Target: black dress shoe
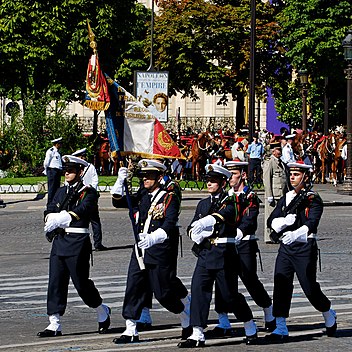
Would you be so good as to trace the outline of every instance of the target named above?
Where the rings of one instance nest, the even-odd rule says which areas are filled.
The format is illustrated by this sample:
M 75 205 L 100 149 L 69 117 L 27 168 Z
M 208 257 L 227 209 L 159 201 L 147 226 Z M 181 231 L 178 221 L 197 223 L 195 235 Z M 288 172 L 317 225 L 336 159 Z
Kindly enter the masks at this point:
M 111 310 L 109 306 L 108 308 L 108 316 L 106 320 L 102 322 L 98 322 L 98 333 L 101 334 L 105 334 L 107 332 L 111 322 L 110 323 L 110 318 Z
M 105 247 L 105 246 L 101 244 L 102 245 L 100 245 L 96 247 L 95 246 L 95 251 L 103 251 L 108 250 L 108 247 Z
M 53 337 L 62 336 L 62 332 L 60 331 L 55 331 L 47 329 L 44 329 L 46 330 L 37 333 L 37 336 L 42 338 Z
M 326 333 L 328 337 L 335 337 L 337 328 L 337 324 L 336 319 L 334 325 L 330 327 L 326 327 Z
M 288 341 L 288 335 L 284 335 L 272 333 L 273 334 L 267 335 L 266 334 L 265 339 L 267 342 L 274 343 L 283 343 Z
M 216 338 L 229 337 L 233 337 L 235 336 L 235 332 L 232 328 L 226 329 L 219 327 L 215 327 L 214 329 L 206 331 L 205 334 L 206 338 Z
M 273 320 L 269 322 L 265 322 L 265 331 L 269 332 L 273 332 L 276 328 L 276 319 Z
M 245 341 L 246 345 L 253 345 L 257 344 L 258 340 L 258 337 L 256 332 L 255 334 L 247 336 L 246 334 Z
M 189 326 L 185 328 L 182 328 L 181 340 L 186 340 L 191 336 L 193 332 L 193 327 L 191 326 Z
M 138 335 L 134 336 L 122 335 L 118 338 L 115 338 L 113 341 L 113 343 L 118 344 L 126 344 L 139 342 L 139 337 Z
M 186 339 L 188 340 L 178 343 L 177 347 L 182 348 L 190 348 L 205 347 L 205 341 L 198 341 L 191 339 Z
M 136 325 L 137 331 L 147 331 L 152 329 L 152 323 L 141 322 L 137 322 Z

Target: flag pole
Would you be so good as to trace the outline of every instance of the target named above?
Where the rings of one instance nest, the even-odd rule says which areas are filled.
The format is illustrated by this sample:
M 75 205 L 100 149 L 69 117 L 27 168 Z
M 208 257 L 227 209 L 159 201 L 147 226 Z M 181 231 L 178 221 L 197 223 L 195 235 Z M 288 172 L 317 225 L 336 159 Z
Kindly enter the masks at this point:
M 126 196 L 126 201 L 128 206 L 129 212 L 129 217 L 131 221 L 134 236 L 135 244 L 135 251 L 138 263 L 141 270 L 146 269 L 143 261 L 143 254 L 142 250 L 138 247 L 138 243 L 140 239 L 137 226 L 135 220 L 133 210 L 132 202 L 128 187 L 127 179 L 124 180 L 124 185 Z M 87 19 L 88 31 L 88 35 L 90 42 L 90 46 L 93 51 L 93 55 L 97 55 L 97 43 L 95 40 L 95 36 L 91 28 L 88 20 Z M 113 151 L 117 157 L 118 160 L 122 165 L 125 161 L 121 154 L 120 150 L 117 143 L 113 143 L 117 149 Z M 111 99 L 116 99 L 112 93 Z M 118 136 L 115 136 L 117 141 L 118 143 Z M 105 75 L 104 78 L 106 80 Z

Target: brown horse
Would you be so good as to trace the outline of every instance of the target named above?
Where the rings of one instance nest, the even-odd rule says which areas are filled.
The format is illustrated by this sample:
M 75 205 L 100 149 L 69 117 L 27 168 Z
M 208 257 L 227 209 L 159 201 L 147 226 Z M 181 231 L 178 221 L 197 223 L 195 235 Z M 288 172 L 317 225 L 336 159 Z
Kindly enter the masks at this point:
M 320 169 L 321 173 L 321 181 L 322 183 L 326 183 L 326 171 L 329 175 L 330 171 L 330 168 L 333 150 L 334 150 L 333 143 L 333 138 L 334 138 L 333 134 L 329 134 L 328 136 L 323 136 L 321 141 L 317 142 L 316 150 L 321 163 Z
M 345 144 L 346 140 L 343 136 L 338 134 L 339 135 L 335 135 L 333 143 L 334 148 L 331 162 L 331 166 L 332 180 L 334 186 L 336 187 L 338 182 L 342 180 L 344 172 L 343 161 L 341 156 L 343 145 Z
M 223 158 L 227 160 L 232 160 L 232 156 L 231 147 L 233 145 L 233 141 L 231 141 L 227 138 L 223 138 L 221 141 L 221 145 L 222 149 Z M 231 146 L 230 143 L 230 142 L 232 142 Z
M 307 134 L 299 133 L 297 133 L 294 138 L 291 145 L 296 159 L 299 160 L 300 160 L 303 158 L 304 154 L 304 149 L 303 145 L 305 140 L 307 136 Z
M 206 131 L 207 132 L 200 133 L 197 138 L 193 140 L 191 147 L 192 172 L 192 176 L 194 180 L 200 180 L 202 175 L 204 175 L 204 169 L 207 161 L 208 155 L 213 144 L 213 137 L 210 133 Z

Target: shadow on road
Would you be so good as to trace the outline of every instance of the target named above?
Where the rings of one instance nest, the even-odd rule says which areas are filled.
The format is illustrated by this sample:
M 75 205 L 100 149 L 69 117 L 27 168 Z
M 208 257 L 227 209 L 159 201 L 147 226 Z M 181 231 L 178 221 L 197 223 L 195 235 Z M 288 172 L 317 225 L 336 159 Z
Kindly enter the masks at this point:
M 21 203 L 26 202 L 39 201 L 43 199 L 44 199 L 44 198 L 46 194 L 44 193 L 38 193 L 33 199 L 29 199 L 13 201 L 8 202 L 4 203 L 5 206 L 11 204 Z

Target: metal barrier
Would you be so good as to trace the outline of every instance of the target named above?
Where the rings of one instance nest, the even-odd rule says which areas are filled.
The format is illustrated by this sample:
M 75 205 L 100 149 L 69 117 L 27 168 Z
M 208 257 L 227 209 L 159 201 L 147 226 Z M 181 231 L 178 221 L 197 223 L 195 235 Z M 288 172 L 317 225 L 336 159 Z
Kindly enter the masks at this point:
M 169 116 L 168 122 L 161 122 L 167 130 L 175 132 L 178 131 L 185 131 L 189 129 L 203 131 L 207 129 L 212 130 L 225 129 L 229 129 L 234 131 L 236 127 L 235 122 L 234 116 L 182 116 L 178 119 L 174 116 Z M 93 120 L 91 117 L 77 116 L 77 122 L 83 133 L 91 133 L 93 129 Z M 106 128 L 105 119 L 104 115 L 98 116 L 98 130 L 102 131 Z
M 37 184 L 27 184 L 5 185 L 0 185 L 0 194 L 15 193 L 47 193 L 47 183 L 39 183 Z M 206 184 L 203 181 L 185 180 L 180 181 L 180 186 L 182 191 L 188 190 L 193 191 L 193 190 L 197 191 L 201 191 L 206 188 Z M 98 191 L 101 192 L 110 192 L 112 185 L 113 187 L 114 181 L 110 182 L 99 182 Z M 135 190 L 139 188 L 139 182 L 136 180 L 132 180 L 132 189 Z

